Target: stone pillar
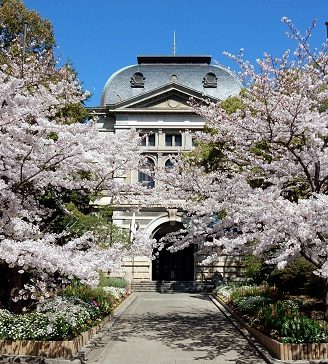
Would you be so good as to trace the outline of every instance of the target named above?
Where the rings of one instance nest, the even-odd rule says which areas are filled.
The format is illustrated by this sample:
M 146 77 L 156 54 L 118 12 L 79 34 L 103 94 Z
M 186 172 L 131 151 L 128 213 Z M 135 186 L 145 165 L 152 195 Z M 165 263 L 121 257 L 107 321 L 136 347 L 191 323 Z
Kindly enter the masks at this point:
M 164 139 L 164 135 L 162 129 L 159 129 L 158 132 L 158 146 L 159 148 L 163 148 L 165 146 Z

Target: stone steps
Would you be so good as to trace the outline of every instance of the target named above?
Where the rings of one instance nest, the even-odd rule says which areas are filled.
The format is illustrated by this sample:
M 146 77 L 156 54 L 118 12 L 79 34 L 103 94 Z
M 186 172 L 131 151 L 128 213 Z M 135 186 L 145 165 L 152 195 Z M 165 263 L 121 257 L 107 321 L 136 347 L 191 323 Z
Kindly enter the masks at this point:
M 132 291 L 137 292 L 159 292 L 163 293 L 184 292 L 211 292 L 214 288 L 214 284 L 210 282 L 206 283 L 202 282 L 190 281 L 145 281 L 143 282 L 132 282 L 131 287 Z

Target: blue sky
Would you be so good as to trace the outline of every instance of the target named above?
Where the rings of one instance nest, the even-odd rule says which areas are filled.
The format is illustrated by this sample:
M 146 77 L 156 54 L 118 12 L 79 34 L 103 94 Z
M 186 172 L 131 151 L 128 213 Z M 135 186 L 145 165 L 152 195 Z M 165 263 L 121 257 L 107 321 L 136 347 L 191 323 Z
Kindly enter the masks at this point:
M 221 53 L 224 51 L 237 53 L 240 48 L 244 48 L 246 58 L 252 61 L 261 57 L 265 51 L 277 56 L 281 55 L 286 48 L 293 48 L 293 42 L 284 36 L 286 28 L 280 21 L 283 16 L 289 17 L 300 30 L 304 31 L 315 18 L 318 23 L 311 40 L 313 46 L 320 47 L 326 37 L 325 21 L 328 21 L 328 0 L 120 0 L 24 0 L 25 5 L 30 9 L 36 10 L 43 18 L 47 18 L 52 22 L 58 47 L 57 54 L 62 61 L 71 60 L 85 88 L 92 93 L 88 106 L 99 106 L 102 90 L 109 76 L 120 68 L 136 63 L 136 55 L 172 55 L 173 31 L 176 31 L 177 55 L 210 55 L 222 65 L 236 70 L 235 65 Z

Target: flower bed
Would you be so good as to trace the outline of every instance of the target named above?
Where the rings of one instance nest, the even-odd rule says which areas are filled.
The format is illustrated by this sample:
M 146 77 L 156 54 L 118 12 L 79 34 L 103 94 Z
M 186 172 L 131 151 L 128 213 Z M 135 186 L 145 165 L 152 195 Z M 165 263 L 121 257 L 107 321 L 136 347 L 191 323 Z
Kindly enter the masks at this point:
M 77 353 L 82 347 L 86 345 L 95 334 L 110 320 L 110 315 L 99 324 L 71 340 L 46 341 L 28 340 L 0 340 L 0 354 L 9 355 L 38 356 L 53 358 L 58 357 L 69 359 Z
M 113 287 L 104 287 L 94 288 L 79 284 L 74 284 L 63 291 L 61 296 L 56 296 L 38 303 L 36 310 L 22 314 L 13 314 L 6 310 L 0 310 L 0 353 L 7 355 L 21 355 L 55 357 L 70 358 L 88 342 L 111 317 L 112 310 L 119 305 L 129 293 L 128 289 Z
M 294 301 L 278 299 L 276 291 L 271 287 L 263 286 L 259 287 L 247 286 L 240 287 L 226 286 L 222 286 L 217 289 L 215 293 L 219 301 L 232 315 L 236 317 L 249 332 L 278 359 L 283 360 L 312 359 L 325 359 L 328 355 L 328 332 L 326 324 L 320 323 L 307 317 L 300 312 L 298 305 Z

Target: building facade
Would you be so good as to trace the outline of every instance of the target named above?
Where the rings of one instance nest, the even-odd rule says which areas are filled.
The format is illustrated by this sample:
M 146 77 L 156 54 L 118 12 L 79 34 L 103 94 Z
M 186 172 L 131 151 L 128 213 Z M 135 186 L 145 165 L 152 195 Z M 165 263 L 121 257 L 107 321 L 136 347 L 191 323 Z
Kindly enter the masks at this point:
M 127 183 L 144 182 L 151 188 L 155 183 L 151 175 L 151 169 L 155 167 L 172 168 L 171 156 L 181 151 L 190 151 L 193 147 L 192 133 L 203 129 L 204 123 L 201 117 L 193 112 L 189 104 L 191 98 L 199 102 L 205 98 L 215 103 L 240 93 L 241 85 L 234 75 L 225 68 L 211 64 L 211 56 L 139 56 L 137 64 L 120 69 L 109 78 L 104 88 L 100 106 L 91 110 L 98 118 L 98 127 L 102 132 L 121 133 L 132 127 L 145 136 L 140 147 L 147 158 L 147 166 L 143 166 L 142 170 L 135 170 L 125 177 Z M 223 277 L 232 277 L 238 274 L 239 267 L 238 258 L 223 256 L 210 266 L 201 266 L 199 262 L 205 258 L 197 253 L 197 247 L 190 247 L 176 253 L 172 253 L 163 250 L 154 261 L 144 257 L 136 257 L 125 262 L 124 269 L 127 278 L 136 281 L 163 280 L 192 281 L 192 280 L 203 281 L 211 278 L 216 271 Z M 183 212 L 173 206 L 169 209 L 155 204 L 154 206 L 141 208 L 135 217 L 139 227 L 152 237 L 159 239 L 167 233 L 178 230 L 183 226 Z M 133 215 L 125 209 L 117 207 L 113 214 L 113 222 L 121 228 L 129 229 Z M 105 198 L 100 203 L 105 204 L 111 202 Z

